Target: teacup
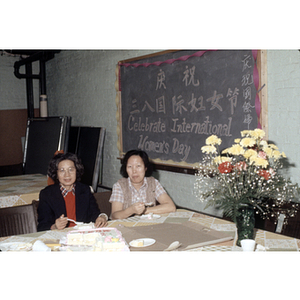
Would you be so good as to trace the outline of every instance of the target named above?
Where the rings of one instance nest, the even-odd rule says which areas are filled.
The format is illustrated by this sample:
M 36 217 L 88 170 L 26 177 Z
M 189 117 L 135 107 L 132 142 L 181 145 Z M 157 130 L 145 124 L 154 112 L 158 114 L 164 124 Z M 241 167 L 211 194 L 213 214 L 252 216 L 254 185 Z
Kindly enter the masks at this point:
M 241 239 L 241 244 L 243 251 L 254 251 L 256 243 L 255 244 L 255 240 L 251 239 L 243 239 L 242 241 Z

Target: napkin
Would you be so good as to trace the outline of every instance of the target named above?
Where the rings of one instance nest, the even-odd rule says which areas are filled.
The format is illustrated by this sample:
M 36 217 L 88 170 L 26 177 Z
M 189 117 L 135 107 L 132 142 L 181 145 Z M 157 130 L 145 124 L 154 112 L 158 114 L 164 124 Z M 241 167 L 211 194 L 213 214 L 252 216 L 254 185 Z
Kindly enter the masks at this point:
M 34 251 L 43 251 L 43 252 L 47 251 L 51 251 L 51 247 L 50 249 L 46 244 L 39 240 L 38 240 L 33 244 L 32 249 Z

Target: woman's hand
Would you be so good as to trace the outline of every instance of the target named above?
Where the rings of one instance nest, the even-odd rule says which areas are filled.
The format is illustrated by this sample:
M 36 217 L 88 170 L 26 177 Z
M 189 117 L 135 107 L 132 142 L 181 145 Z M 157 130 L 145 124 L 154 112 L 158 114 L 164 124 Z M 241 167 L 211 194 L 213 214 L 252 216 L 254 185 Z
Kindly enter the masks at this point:
M 137 202 L 139 203 L 134 203 L 131 207 L 133 211 L 133 213 L 139 215 L 143 214 L 143 213 L 145 210 L 145 204 L 141 202 Z
M 108 223 L 107 222 L 106 218 L 101 216 L 99 216 L 96 220 L 94 225 L 96 228 L 100 227 L 104 227 L 107 226 Z
M 60 217 L 55 220 L 55 225 L 54 223 L 51 227 L 52 230 L 55 229 L 61 230 L 65 228 L 68 222 L 67 218 L 66 216 L 65 218 L 63 213 Z
M 139 215 L 143 214 L 145 211 L 145 207 L 144 203 L 139 202 L 134 204 L 130 206 L 125 209 L 123 209 L 123 203 L 115 201 L 112 203 L 112 207 L 111 218 L 114 219 L 125 219 L 131 216 L 136 214 Z

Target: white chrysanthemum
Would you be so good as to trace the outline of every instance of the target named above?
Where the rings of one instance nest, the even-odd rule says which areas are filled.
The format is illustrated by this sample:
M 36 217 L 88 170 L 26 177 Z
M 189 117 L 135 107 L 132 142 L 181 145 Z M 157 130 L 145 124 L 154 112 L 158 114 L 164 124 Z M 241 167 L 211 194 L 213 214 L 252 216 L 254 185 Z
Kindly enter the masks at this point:
M 268 145 L 267 141 L 263 140 L 261 140 L 259 144 L 259 145 L 263 147 L 267 147 Z

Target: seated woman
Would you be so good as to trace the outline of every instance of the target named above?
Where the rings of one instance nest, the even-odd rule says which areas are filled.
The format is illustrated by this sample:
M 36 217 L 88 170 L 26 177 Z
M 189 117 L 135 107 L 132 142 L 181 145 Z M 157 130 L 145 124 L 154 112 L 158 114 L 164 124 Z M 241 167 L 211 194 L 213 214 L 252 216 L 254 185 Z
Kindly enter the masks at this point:
M 131 150 L 126 153 L 122 161 L 120 172 L 123 178 L 113 185 L 113 189 L 111 197 L 109 201 L 112 203 L 112 208 L 111 219 L 124 219 L 136 214 L 138 215 L 152 213 L 163 213 L 174 212 L 176 209 L 175 205 L 159 182 L 154 177 L 150 177 L 153 171 L 152 166 L 149 161 L 148 155 L 143 150 Z M 160 204 L 156 206 L 156 200 Z
M 69 218 L 83 223 L 95 222 L 95 227 L 102 227 L 107 225 L 108 218 L 106 214 L 101 214 L 95 199 L 91 191 L 89 186 L 80 182 L 81 177 L 83 173 L 84 168 L 80 161 L 75 154 L 69 153 L 64 154 L 59 153 L 50 161 L 48 169 L 48 176 L 54 181 L 54 185 L 50 185 L 40 191 L 38 211 L 38 231 L 58 229 L 60 230 L 66 227 L 70 227 L 76 224 L 67 220 Z

